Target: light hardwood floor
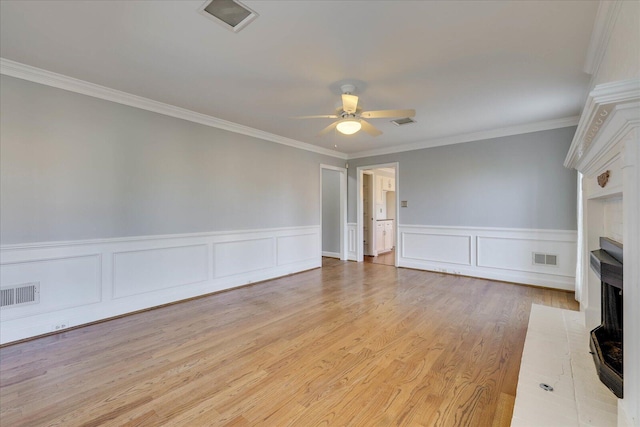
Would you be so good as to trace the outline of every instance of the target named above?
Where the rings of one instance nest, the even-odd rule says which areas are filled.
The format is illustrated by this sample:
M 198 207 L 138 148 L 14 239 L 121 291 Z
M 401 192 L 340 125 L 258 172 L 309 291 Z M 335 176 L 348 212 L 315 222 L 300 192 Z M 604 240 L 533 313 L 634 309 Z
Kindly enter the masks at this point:
M 322 268 L 6 347 L 0 349 L 0 426 L 82 425 L 145 426 L 249 426 L 478 426 L 509 425 L 531 302 L 572 309 L 578 308 L 571 293 L 371 264 L 325 259 Z
M 370 256 L 364 256 L 364 262 L 376 264 L 380 264 L 384 265 L 395 266 L 395 249 L 388 252 L 380 254 L 374 257 Z

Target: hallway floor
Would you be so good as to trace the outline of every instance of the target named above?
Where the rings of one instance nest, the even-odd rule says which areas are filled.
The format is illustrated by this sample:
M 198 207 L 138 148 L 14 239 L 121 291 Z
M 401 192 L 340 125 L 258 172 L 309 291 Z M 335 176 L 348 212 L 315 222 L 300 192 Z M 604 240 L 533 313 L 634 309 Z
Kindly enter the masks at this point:
M 395 248 L 390 251 L 385 253 L 379 254 L 377 257 L 367 256 L 364 257 L 364 262 L 369 263 L 386 265 L 395 266 Z

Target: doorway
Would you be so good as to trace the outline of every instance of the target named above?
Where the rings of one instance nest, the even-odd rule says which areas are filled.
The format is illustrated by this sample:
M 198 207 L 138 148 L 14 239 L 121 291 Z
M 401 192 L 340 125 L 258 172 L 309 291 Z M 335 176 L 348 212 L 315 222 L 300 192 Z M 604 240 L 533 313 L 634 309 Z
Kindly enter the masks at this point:
M 346 241 L 347 235 L 346 229 L 347 225 L 347 169 L 327 165 L 321 165 L 320 170 L 320 248 L 321 256 L 341 259 L 342 261 L 347 259 L 346 251 L 347 247 Z
M 357 200 L 357 238 L 356 255 L 358 262 L 364 261 L 373 263 L 397 266 L 398 256 L 396 246 L 398 231 L 397 219 L 399 202 L 396 196 L 399 188 L 398 175 L 398 163 L 391 163 L 357 167 L 357 187 L 359 191 L 359 196 Z

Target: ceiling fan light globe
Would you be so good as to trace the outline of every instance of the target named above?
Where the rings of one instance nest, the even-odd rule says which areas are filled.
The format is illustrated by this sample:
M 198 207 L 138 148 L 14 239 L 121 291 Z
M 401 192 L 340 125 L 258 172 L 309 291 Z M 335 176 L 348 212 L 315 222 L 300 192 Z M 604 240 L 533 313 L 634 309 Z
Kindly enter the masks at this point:
M 345 120 L 337 124 L 337 130 L 343 134 L 348 135 L 354 134 L 360 130 L 362 126 L 358 120 Z

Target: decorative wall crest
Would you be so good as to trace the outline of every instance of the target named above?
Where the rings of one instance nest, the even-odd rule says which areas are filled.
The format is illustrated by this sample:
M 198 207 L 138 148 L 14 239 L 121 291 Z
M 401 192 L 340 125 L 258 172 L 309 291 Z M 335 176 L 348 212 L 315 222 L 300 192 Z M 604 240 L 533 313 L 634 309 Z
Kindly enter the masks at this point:
M 610 175 L 610 171 L 608 170 L 598 176 L 597 179 L 598 185 L 603 188 L 605 187 L 609 179 Z

